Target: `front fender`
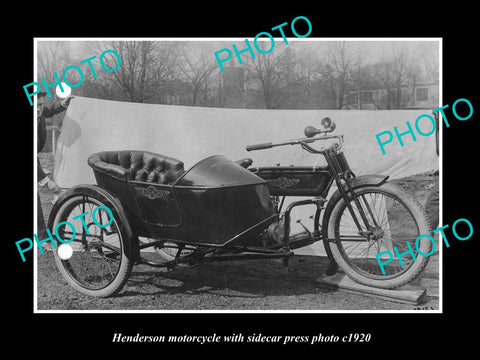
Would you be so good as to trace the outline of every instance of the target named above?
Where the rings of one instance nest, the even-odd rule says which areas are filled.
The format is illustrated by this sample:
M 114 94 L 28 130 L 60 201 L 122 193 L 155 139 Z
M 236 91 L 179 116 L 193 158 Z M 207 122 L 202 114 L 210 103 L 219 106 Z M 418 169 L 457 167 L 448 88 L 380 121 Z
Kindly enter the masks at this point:
M 376 186 L 378 187 L 382 185 L 388 180 L 389 176 L 377 175 L 363 175 L 349 179 L 350 184 L 353 189 L 357 189 L 363 187 L 372 186 Z M 322 228 L 325 229 L 329 218 L 334 206 L 341 197 L 342 199 L 342 194 L 338 188 L 332 195 L 328 201 L 324 214 L 322 224 Z M 348 191 L 347 185 L 343 183 L 343 188 Z
M 343 196 L 338 188 L 329 199 L 323 215 L 322 226 L 322 235 L 324 247 L 326 251 L 327 255 L 333 265 L 335 262 L 331 253 L 330 244 L 327 239 L 328 239 L 328 221 L 335 205 L 339 200 Z M 380 186 L 388 180 L 389 176 L 375 175 L 364 175 L 348 179 L 353 189 L 357 189 L 362 187 L 371 186 Z M 316 217 L 316 224 L 319 224 L 320 216 L 320 210 L 317 210 Z M 347 191 L 345 183 L 343 186 Z
M 379 175 L 361 175 L 363 176 L 354 177 L 350 179 L 349 180 L 350 183 L 353 189 L 367 186 L 380 186 L 386 182 L 388 180 L 389 176 Z M 345 190 L 346 189 L 346 185 L 344 185 Z

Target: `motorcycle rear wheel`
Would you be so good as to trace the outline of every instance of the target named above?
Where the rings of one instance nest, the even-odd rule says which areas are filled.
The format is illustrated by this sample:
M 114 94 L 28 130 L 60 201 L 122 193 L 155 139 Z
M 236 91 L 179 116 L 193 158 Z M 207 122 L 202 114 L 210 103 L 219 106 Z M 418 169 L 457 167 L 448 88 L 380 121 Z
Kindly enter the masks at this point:
M 328 243 L 332 256 L 343 271 L 356 282 L 373 287 L 391 289 L 400 287 L 416 279 L 427 266 L 433 245 L 429 239 L 423 237 L 416 241 L 419 236 L 425 234 L 431 235 L 431 228 L 424 209 L 418 201 L 399 187 L 390 183 L 385 183 L 380 186 L 370 186 L 359 188 L 354 190 L 359 199 L 366 214 L 370 221 L 376 224 L 375 236 L 365 236 L 366 229 L 360 217 L 357 207 L 354 202 L 350 201 L 354 211 L 362 226 L 361 232 L 355 224 L 344 198 L 340 197 L 334 205 L 327 223 L 327 229 L 322 229 L 328 237 Z M 409 241 L 414 257 L 409 252 L 407 242 Z M 377 259 L 375 255 L 382 253 L 383 258 Z M 393 255 L 390 259 L 387 250 Z M 400 256 L 396 256 L 395 247 Z M 379 262 L 383 264 L 383 272 Z

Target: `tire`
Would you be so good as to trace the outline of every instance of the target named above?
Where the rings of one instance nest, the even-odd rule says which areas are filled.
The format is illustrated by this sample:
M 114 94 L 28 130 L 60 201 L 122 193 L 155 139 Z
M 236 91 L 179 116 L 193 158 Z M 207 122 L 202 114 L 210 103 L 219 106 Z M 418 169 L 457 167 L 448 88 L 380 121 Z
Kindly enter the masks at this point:
M 131 233 L 120 206 L 102 191 L 95 191 L 95 187 L 87 187 L 83 193 L 79 188 L 62 198 L 53 209 L 49 219 L 49 228 L 53 231 L 57 230 L 57 245 L 63 244 L 58 237 L 74 249 L 72 256 L 66 260 L 62 260 L 58 254 L 58 247 L 53 251 L 56 264 L 61 274 L 70 285 L 78 291 L 86 295 L 98 297 L 108 297 L 117 294 L 125 285 L 132 271 L 133 263 L 129 252 L 131 244 Z M 105 208 L 95 209 L 100 206 L 105 206 L 110 210 L 111 214 Z M 89 213 L 78 218 L 74 219 L 85 212 Z M 69 222 L 73 227 L 67 224 L 62 225 L 63 222 Z
M 336 197 L 331 211 L 324 221 L 323 235 L 328 237 L 328 242 L 332 256 L 341 269 L 353 280 L 364 285 L 380 288 L 393 289 L 404 285 L 414 280 L 422 273 L 428 262 L 433 246 L 431 240 L 422 236 L 416 244 L 417 239 L 420 235 L 431 234 L 431 228 L 424 209 L 418 201 L 399 187 L 390 183 L 385 183 L 380 186 L 364 186 L 354 190 L 362 203 L 362 207 L 367 213 L 366 202 L 370 205 L 371 213 L 375 216 L 368 215 L 370 222 L 373 217 L 377 220 L 376 235 L 367 239 L 366 233 L 360 234 L 352 219 L 350 212 L 343 197 Z M 366 230 L 354 202 L 350 201 L 359 220 L 362 225 L 362 230 Z M 409 250 L 407 242 L 409 242 L 414 254 L 415 258 L 409 253 L 404 253 Z M 399 258 L 394 251 L 395 246 L 401 256 Z M 375 256 L 382 253 L 385 258 Z M 389 250 L 392 256 L 385 252 Z

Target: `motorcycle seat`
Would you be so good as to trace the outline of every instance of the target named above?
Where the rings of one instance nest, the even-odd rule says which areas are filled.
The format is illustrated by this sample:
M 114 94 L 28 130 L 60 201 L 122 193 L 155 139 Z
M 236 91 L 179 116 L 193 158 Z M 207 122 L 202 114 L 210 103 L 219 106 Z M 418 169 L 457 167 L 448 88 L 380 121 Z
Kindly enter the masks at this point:
M 253 162 L 254 161 L 250 158 L 246 158 L 239 160 L 235 161 L 237 164 L 245 168 L 248 168 Z
M 89 156 L 87 163 L 97 174 L 98 172 L 112 176 L 120 180 L 127 181 L 137 181 L 158 184 L 163 184 L 172 185 L 184 172 L 184 162 L 167 156 L 147 151 L 131 150 L 123 150 L 121 151 L 104 151 L 95 153 Z

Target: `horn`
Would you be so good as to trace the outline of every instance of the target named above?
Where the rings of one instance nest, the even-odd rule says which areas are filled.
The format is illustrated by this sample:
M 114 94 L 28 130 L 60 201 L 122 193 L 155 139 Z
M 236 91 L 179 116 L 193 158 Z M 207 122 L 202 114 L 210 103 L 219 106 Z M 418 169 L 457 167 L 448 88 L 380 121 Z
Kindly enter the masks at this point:
M 304 133 L 306 137 L 312 137 L 321 132 L 313 126 L 308 126 L 304 129 Z

